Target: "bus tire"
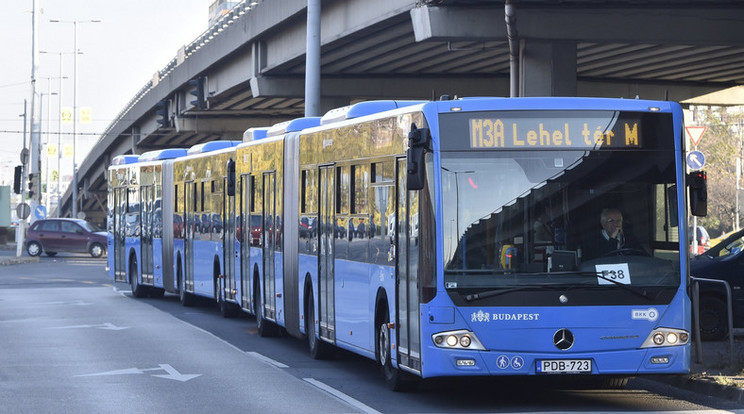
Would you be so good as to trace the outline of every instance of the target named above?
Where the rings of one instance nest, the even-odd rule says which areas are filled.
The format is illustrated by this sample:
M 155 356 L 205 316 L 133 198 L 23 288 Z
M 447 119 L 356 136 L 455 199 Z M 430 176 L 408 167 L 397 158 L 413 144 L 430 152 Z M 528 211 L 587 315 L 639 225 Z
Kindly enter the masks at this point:
M 218 278 L 219 282 L 216 283 L 216 289 L 220 289 L 217 294 L 219 310 L 223 318 L 234 318 L 238 316 L 240 308 L 236 304 L 226 301 L 225 296 L 224 282 L 224 278 Z
M 275 335 L 274 325 L 263 317 L 263 308 L 261 304 L 260 298 L 261 298 L 259 285 L 256 281 L 254 291 L 254 312 L 256 320 L 256 325 L 258 333 L 260 337 L 271 337 Z
M 413 376 L 392 366 L 391 341 L 389 323 L 389 314 L 387 310 L 387 305 L 383 302 L 381 305 L 385 307 L 382 318 L 378 320 L 376 331 L 376 350 L 377 362 L 380 364 L 384 378 L 389 388 L 393 391 L 398 392 L 411 390 L 417 384 Z
M 191 294 L 186 291 L 185 282 L 185 278 L 182 271 L 182 267 L 181 262 L 179 257 L 177 267 L 177 271 L 179 290 L 179 300 L 182 306 L 187 307 L 194 306 L 195 302 L 194 298 Z
M 321 339 L 317 334 L 315 327 L 315 312 L 314 301 L 312 291 L 310 291 L 306 296 L 305 307 L 305 328 L 310 354 L 313 359 L 320 360 L 329 359 L 332 354 L 332 350 L 331 345 Z
M 135 255 L 131 255 L 129 263 L 129 279 L 132 296 L 138 298 L 143 298 L 147 296 L 147 290 L 145 286 L 140 285 L 138 279 L 139 277 L 137 260 Z

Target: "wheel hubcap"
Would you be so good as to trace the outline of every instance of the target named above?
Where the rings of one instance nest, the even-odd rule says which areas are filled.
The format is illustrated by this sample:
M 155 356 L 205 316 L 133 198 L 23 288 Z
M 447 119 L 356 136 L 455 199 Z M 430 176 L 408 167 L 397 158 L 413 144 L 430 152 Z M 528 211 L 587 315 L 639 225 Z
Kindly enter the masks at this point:
M 387 364 L 388 358 L 389 347 L 388 342 L 388 337 L 387 324 L 383 323 L 380 327 L 379 342 L 380 364 L 384 366 Z

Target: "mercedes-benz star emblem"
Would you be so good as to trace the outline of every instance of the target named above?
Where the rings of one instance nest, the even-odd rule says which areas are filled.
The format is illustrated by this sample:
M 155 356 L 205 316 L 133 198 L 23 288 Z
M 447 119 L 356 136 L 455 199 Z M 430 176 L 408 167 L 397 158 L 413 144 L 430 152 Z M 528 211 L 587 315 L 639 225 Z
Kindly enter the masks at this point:
M 566 329 L 560 329 L 554 334 L 553 339 L 554 345 L 559 349 L 564 351 L 569 349 L 573 346 L 574 342 L 574 336 L 570 330 Z

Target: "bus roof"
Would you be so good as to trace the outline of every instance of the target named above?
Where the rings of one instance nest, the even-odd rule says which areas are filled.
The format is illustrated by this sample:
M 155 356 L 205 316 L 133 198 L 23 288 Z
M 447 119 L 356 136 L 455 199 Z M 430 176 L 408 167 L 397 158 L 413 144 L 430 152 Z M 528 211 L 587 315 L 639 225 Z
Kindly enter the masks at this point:
M 249 142 L 261 139 L 266 137 L 269 127 L 253 127 L 246 130 L 243 134 L 243 142 Z
M 404 107 L 424 103 L 429 101 L 407 100 L 378 100 L 374 101 L 368 101 L 333 109 L 327 112 L 322 118 L 321 125 L 324 125 L 349 119 L 357 118 L 372 114 Z
M 184 156 L 187 154 L 187 149 L 179 148 L 173 148 L 167 149 L 157 150 L 146 152 L 139 156 L 139 162 L 152 161 L 163 160 L 176 158 Z
M 138 162 L 140 156 L 136 155 L 117 155 L 119 156 L 115 156 L 112 160 L 111 165 L 122 165 L 134 163 Z
M 187 154 L 190 155 L 205 153 L 222 149 L 236 146 L 243 141 L 220 140 L 212 141 L 195 145 L 188 149 Z
M 269 128 L 267 135 L 268 137 L 282 135 L 286 133 L 300 131 L 304 129 L 317 126 L 321 124 L 321 117 L 302 117 L 276 124 Z

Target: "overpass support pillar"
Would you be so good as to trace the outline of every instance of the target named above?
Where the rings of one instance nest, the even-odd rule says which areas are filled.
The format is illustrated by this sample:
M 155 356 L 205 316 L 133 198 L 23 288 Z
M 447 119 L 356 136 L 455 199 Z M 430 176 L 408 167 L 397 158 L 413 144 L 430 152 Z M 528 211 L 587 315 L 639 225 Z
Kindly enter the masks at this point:
M 577 92 L 576 67 L 577 48 L 575 42 L 567 41 L 561 41 L 523 40 L 521 44 L 520 59 L 520 96 L 528 97 L 541 96 L 576 96 Z

